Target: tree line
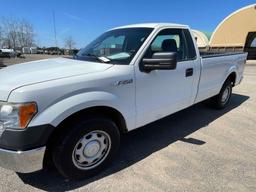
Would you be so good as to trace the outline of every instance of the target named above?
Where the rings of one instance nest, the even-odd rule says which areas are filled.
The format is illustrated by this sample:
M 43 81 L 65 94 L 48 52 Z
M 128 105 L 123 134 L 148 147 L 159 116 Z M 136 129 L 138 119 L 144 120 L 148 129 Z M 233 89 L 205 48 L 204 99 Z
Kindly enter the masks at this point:
M 23 47 L 30 47 L 35 46 L 35 34 L 33 25 L 28 21 L 24 19 L 21 19 L 7 18 L 4 17 L 0 19 L 0 47 L 12 48 Z
M 11 48 L 13 49 L 25 47 L 31 47 L 36 46 L 35 41 L 35 31 L 33 25 L 28 21 L 24 19 L 19 19 L 3 17 L 1 18 L 0 19 L 0 48 Z M 70 50 L 75 49 L 75 47 L 76 43 L 72 37 L 73 36 L 69 36 L 63 40 L 66 48 Z

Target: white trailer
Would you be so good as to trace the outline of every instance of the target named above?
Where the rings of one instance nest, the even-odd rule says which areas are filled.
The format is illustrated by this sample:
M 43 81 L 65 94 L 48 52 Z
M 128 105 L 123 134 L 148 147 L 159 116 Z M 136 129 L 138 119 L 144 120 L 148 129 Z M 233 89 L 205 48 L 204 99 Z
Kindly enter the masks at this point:
M 30 47 L 30 53 L 33 54 L 37 54 L 38 50 L 37 51 L 37 47 Z
M 22 53 L 25 54 L 30 54 L 30 48 L 28 47 L 23 47 L 22 49 Z

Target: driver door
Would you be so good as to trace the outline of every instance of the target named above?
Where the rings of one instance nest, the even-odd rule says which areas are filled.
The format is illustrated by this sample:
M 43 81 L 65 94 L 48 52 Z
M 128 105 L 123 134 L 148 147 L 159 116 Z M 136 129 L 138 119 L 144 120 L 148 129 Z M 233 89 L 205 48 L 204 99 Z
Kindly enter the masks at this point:
M 145 52 L 143 57 L 141 60 L 139 65 L 141 65 L 143 58 L 152 58 L 152 55 L 157 52 L 177 52 L 178 58 L 177 68 L 173 70 L 155 70 L 148 73 L 140 71 L 140 67 L 136 67 L 135 71 L 136 81 L 136 93 L 137 127 L 139 127 L 159 119 L 162 118 L 189 106 L 191 102 L 192 91 L 196 87 L 193 87 L 194 76 L 192 75 L 187 76 L 186 71 L 191 68 L 193 73 L 194 60 L 196 56 L 196 52 L 193 59 L 187 47 L 184 33 L 182 29 L 164 29 L 158 33 Z

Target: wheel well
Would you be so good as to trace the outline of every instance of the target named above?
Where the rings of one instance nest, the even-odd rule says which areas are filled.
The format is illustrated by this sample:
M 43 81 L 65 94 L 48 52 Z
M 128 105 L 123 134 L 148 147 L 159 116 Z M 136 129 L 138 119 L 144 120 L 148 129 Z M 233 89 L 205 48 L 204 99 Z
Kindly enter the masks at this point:
M 69 124 L 73 122 L 77 121 L 77 119 L 87 117 L 87 118 L 94 117 L 103 117 L 108 118 L 115 122 L 121 134 L 122 133 L 126 133 L 127 131 L 126 123 L 124 118 L 120 112 L 115 109 L 110 107 L 101 106 L 99 107 L 93 107 L 82 110 L 75 113 L 70 116 L 61 122 L 56 129 L 56 130 L 60 127 L 66 127 L 65 125 Z
M 110 107 L 101 106 L 99 107 L 93 107 L 82 110 L 73 114 L 64 120 L 58 125 L 50 136 L 47 145 L 46 155 L 44 159 L 44 166 L 49 166 L 47 161 L 51 161 L 51 153 L 52 147 L 56 141 L 58 137 L 66 132 L 65 130 L 69 128 L 70 127 L 66 125 L 72 124 L 71 123 L 76 121 L 80 118 L 88 117 L 86 118 L 95 117 L 103 117 L 108 118 L 115 122 L 120 132 L 120 133 L 124 133 L 128 132 L 125 120 L 121 113 L 115 109 Z
M 233 86 L 235 85 L 236 79 L 236 74 L 237 73 L 233 72 L 228 76 L 227 80 L 230 80 L 231 81 Z

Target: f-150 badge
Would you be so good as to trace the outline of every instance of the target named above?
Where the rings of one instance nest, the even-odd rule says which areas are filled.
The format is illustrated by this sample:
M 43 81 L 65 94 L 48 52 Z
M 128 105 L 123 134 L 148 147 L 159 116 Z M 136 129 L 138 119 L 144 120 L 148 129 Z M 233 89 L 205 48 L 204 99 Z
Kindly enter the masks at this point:
M 129 80 L 124 80 L 115 82 L 114 85 L 116 86 L 120 86 L 124 85 L 131 84 L 133 83 L 133 79 L 127 79 Z

